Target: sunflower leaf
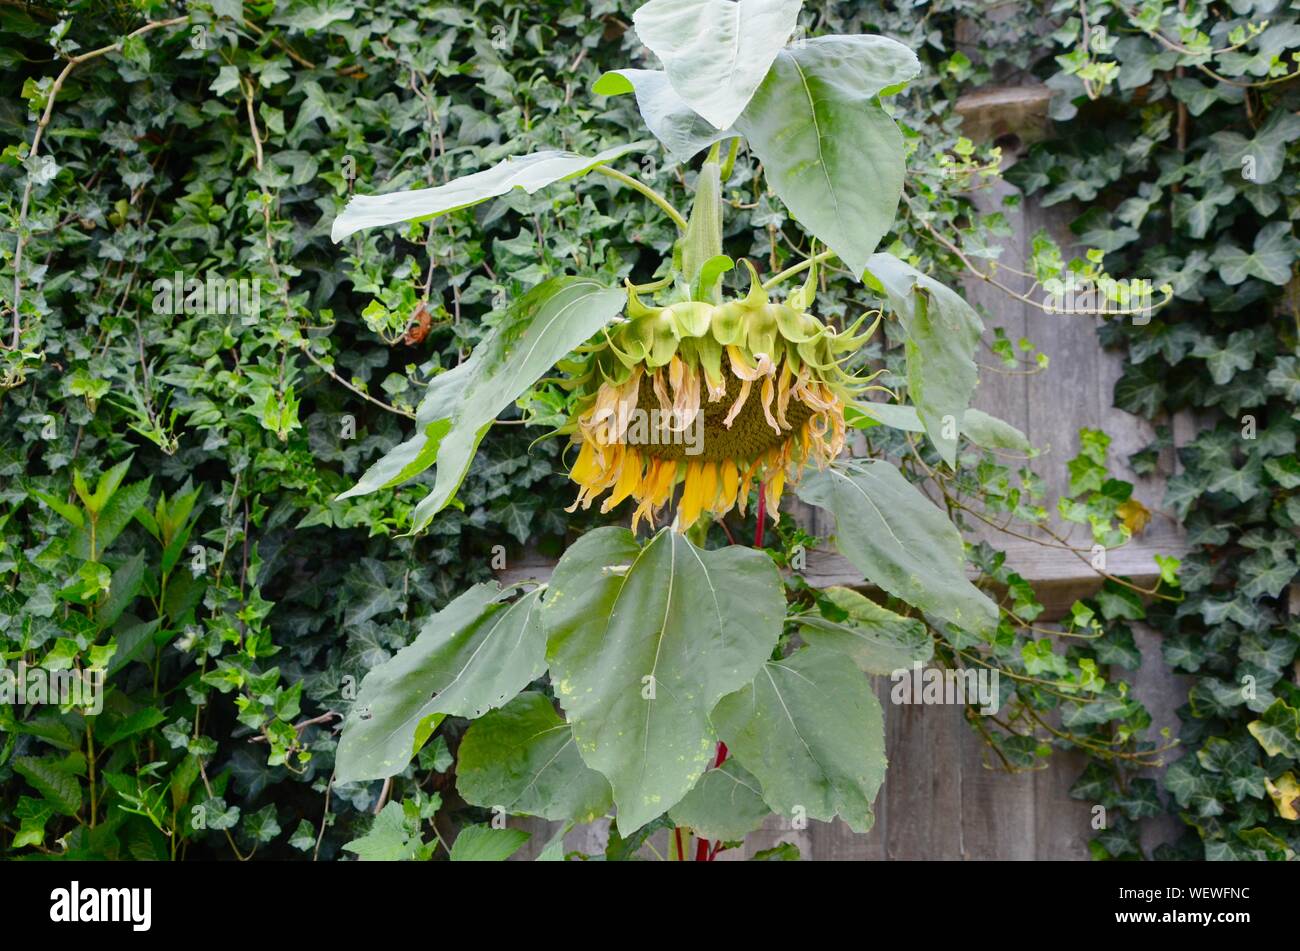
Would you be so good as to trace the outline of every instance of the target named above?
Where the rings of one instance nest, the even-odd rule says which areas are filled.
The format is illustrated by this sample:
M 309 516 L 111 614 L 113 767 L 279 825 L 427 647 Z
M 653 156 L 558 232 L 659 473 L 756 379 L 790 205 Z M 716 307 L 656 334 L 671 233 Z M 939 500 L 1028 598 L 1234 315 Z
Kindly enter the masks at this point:
M 970 305 L 952 290 L 888 253 L 872 255 L 866 268 L 880 286 L 906 333 L 905 347 L 909 395 L 932 442 L 948 465 L 955 466 L 959 430 L 977 383 L 978 371 L 973 357 L 984 326 Z
M 473 718 L 506 703 L 545 671 L 544 638 L 538 618 L 539 591 L 530 592 L 509 605 L 503 600 L 513 591 L 491 583 L 475 585 L 429 619 L 415 640 L 387 661 L 372 669 L 363 680 L 338 748 L 336 780 L 342 782 L 386 778 L 402 771 L 431 735 L 445 714 Z
M 550 700 L 539 692 L 525 691 L 500 710 L 494 710 L 471 724 L 457 752 L 457 787 L 468 803 L 486 808 L 501 807 L 508 812 L 585 823 L 603 816 L 611 804 L 610 786 L 604 777 L 582 762 L 569 727 L 556 712 Z
M 839 256 L 857 278 L 861 276 L 871 254 L 892 225 L 902 191 L 905 167 L 903 137 L 877 97 L 889 88 L 906 82 L 920 69 L 915 54 L 900 44 L 880 36 L 830 36 L 816 38 L 782 51 L 736 126 L 762 161 L 769 183 L 800 224 Z
M 511 306 L 505 316 L 475 348 L 468 360 L 453 370 L 435 378 L 417 412 L 417 433 L 378 460 L 342 498 L 365 494 L 406 481 L 437 462 L 434 489 L 419 503 L 412 516 L 411 532 L 419 532 L 450 503 L 463 480 L 483 436 L 498 415 L 569 352 L 596 333 L 624 308 L 626 292 L 586 278 L 557 277 L 538 285 Z
M 581 176 L 596 166 L 635 151 L 643 151 L 652 144 L 649 139 L 610 148 L 593 157 L 557 150 L 549 150 L 506 159 L 489 169 L 462 177 L 435 188 L 406 190 L 377 195 L 355 195 L 332 224 L 331 239 L 337 243 L 359 230 L 413 221 L 421 221 L 481 203 L 519 188 L 530 194 L 556 182 Z
M 810 645 L 781 660 L 767 662 L 751 684 L 724 698 L 713 712 L 712 721 L 734 757 L 760 781 L 765 802 L 784 816 L 794 816 L 801 808 L 806 816 L 828 822 L 838 814 L 855 832 L 864 833 L 875 823 L 871 806 L 884 777 L 886 765 L 882 710 L 869 682 L 845 654 Z
M 677 95 L 693 110 L 718 129 L 727 129 L 745 109 L 782 47 L 794 31 L 803 0 L 650 0 L 633 13 L 633 23 L 638 36 L 664 63 L 666 75 Z
M 715 756 L 716 738 L 707 717 L 719 699 L 750 682 L 779 639 L 785 613 L 783 588 L 773 562 L 761 552 L 735 547 L 711 551 L 698 549 L 680 534 L 665 530 L 641 547 L 627 529 L 607 527 L 588 532 L 567 550 L 554 571 L 542 610 L 552 681 L 584 760 L 610 780 L 617 809 L 617 828 L 624 837 L 672 808 L 688 793 Z
M 634 69 L 618 69 L 603 74 L 591 88 L 597 95 L 612 96 L 633 92 L 643 121 L 677 163 L 687 162 L 706 147 L 737 134 L 733 129 L 717 129 L 691 108 L 672 87 L 665 72 L 658 70 Z
M 990 633 L 999 620 L 996 606 L 967 579 L 964 569 L 964 549 L 961 535 L 944 514 L 885 460 L 852 461 L 806 472 L 796 491 L 803 501 L 827 509 L 836 517 L 836 547 L 875 585 L 930 614 L 936 615 L 963 629 L 982 634 Z
M 844 620 L 834 621 L 819 615 L 799 617 L 800 632 L 805 642 L 839 651 L 852 658 L 862 671 L 873 674 L 886 675 L 917 662 L 925 663 L 933 654 L 933 642 L 923 622 L 901 616 L 879 605 L 852 589 L 837 586 L 824 589 L 823 596 L 836 608 L 845 613 Z

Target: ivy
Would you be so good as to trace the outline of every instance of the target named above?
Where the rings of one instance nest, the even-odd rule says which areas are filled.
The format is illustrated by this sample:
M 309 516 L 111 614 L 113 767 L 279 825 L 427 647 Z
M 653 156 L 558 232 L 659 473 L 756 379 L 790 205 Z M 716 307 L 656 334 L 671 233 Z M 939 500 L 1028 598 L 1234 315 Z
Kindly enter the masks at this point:
M 1087 3 L 1092 34 L 1124 36 L 1122 52 L 1082 38 L 1074 3 L 1058 6 L 1074 29 L 1056 33 L 1063 69 L 1046 75 L 1061 134 L 1036 148 L 1010 175 L 1028 192 L 1051 201 L 1070 182 L 1089 181 L 1096 204 L 1090 222 L 1097 235 L 1126 235 L 1105 243 L 1107 267 L 1174 283 L 1177 300 L 1148 324 L 1113 319 L 1100 329 L 1101 339 L 1128 357 L 1114 393 L 1116 405 L 1165 425 L 1164 435 L 1131 461 L 1169 476 L 1165 508 L 1186 524 L 1192 551 L 1180 568 L 1183 601 L 1158 604 L 1147 619 L 1162 632 L 1165 663 L 1195 676 L 1180 715 L 1185 753 L 1163 775 L 1163 807 L 1181 816 L 1189 834 L 1155 849 L 1156 858 L 1292 858 L 1300 848 L 1294 810 L 1285 794 L 1269 797 L 1292 784 L 1298 749 L 1295 714 L 1300 697 L 1291 665 L 1300 636 L 1288 590 L 1297 577 L 1295 453 L 1300 392 L 1294 385 L 1300 318 L 1296 297 L 1297 119 L 1300 28 L 1295 12 L 1270 3 L 1205 3 L 1177 11 L 1164 4 Z M 1091 766 L 1085 798 L 1105 804 L 1126 802 L 1139 779 L 1122 763 Z M 1178 471 L 1158 464 L 1174 414 L 1199 422 L 1202 431 L 1178 450 Z M 1139 821 L 1093 843 L 1100 857 L 1138 856 Z M 1150 206 L 1140 223 L 1127 222 L 1124 213 L 1136 200 Z M 1155 811 L 1156 792 L 1143 793 Z

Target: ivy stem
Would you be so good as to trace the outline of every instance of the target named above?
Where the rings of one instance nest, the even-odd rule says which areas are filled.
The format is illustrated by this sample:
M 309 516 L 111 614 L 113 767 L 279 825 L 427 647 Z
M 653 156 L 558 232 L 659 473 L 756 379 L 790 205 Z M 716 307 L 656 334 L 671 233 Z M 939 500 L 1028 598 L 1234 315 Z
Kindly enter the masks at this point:
M 781 271 L 763 283 L 761 288 L 768 290 L 778 285 L 787 279 L 813 266 L 814 264 L 829 260 L 835 257 L 835 252 L 827 249 L 792 266 Z
M 594 171 L 611 178 L 641 193 L 662 210 L 677 226 L 680 232 L 685 232 L 687 225 L 685 218 L 668 202 L 666 198 L 649 186 L 630 176 L 616 170 L 603 165 L 596 165 Z

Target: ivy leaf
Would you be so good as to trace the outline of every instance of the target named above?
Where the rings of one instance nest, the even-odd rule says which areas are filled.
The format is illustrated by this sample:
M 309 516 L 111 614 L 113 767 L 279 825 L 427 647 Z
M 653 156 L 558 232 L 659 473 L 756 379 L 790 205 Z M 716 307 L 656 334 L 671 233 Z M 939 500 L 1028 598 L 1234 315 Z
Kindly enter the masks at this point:
M 1219 208 L 1230 204 L 1236 194 L 1236 190 L 1229 185 L 1221 184 L 1206 190 L 1199 198 L 1189 192 L 1181 192 L 1175 195 L 1173 201 L 1173 224 L 1179 228 L 1186 228 L 1191 237 L 1199 240 L 1205 237 L 1214 221 Z
M 512 592 L 491 582 L 474 586 L 428 620 L 415 640 L 386 662 L 371 670 L 363 680 L 355 705 L 349 714 L 337 754 L 337 782 L 385 778 L 400 772 L 425 743 L 444 714 L 477 718 L 489 709 L 501 706 L 545 671 L 544 636 L 537 615 L 540 591 L 536 590 L 507 605 L 503 600 Z
M 1260 718 L 1247 724 L 1247 728 L 1251 734 L 1270 757 L 1283 756 L 1292 759 L 1300 759 L 1300 712 L 1288 705 L 1284 700 L 1279 698 L 1274 701 L 1264 712 Z
M 12 761 L 13 770 L 26 779 L 56 811 L 65 816 L 74 816 L 80 811 L 82 798 L 80 785 L 74 772 L 63 762 L 31 756 L 19 756 Z
M 959 532 L 934 505 L 885 460 L 837 463 L 823 470 L 806 472 L 796 491 L 803 501 L 829 510 L 836 518 L 836 547 L 873 583 L 912 605 L 977 634 L 990 634 L 999 621 L 997 607 L 965 577 L 964 546 Z
M 633 22 L 638 38 L 663 61 L 667 77 L 676 93 L 691 108 L 718 129 L 725 129 L 736 121 L 768 73 L 769 68 L 795 29 L 802 0 L 651 0 L 634 11 Z
M 1274 182 L 1282 172 L 1288 145 L 1300 138 L 1300 117 L 1285 109 L 1276 110 L 1250 140 L 1233 131 L 1218 131 L 1210 137 L 1218 153 L 1223 171 L 1245 176 L 1243 172 L 1253 165 L 1254 175 L 1247 180 L 1259 187 Z M 1193 236 L 1199 238 L 1205 236 L 1202 232 Z
M 1219 348 L 1215 339 L 1207 336 L 1200 338 L 1191 355 L 1206 359 L 1213 381 L 1220 386 L 1227 384 L 1233 377 L 1237 371 L 1247 371 L 1253 366 L 1257 348 L 1254 334 L 1249 331 L 1236 331 L 1229 335 L 1226 346 Z
M 758 780 L 733 759 L 728 759 L 719 767 L 707 770 L 688 794 L 670 810 L 670 817 L 675 825 L 690 827 L 701 838 L 723 841 L 739 841 L 760 827 L 771 811 L 763 799 Z
M 1265 783 L 1267 792 L 1274 803 L 1279 817 L 1289 821 L 1295 821 L 1300 820 L 1300 784 L 1291 770 L 1281 774 L 1276 781 L 1266 779 Z
M 361 229 L 425 220 L 474 205 L 505 194 L 517 188 L 531 194 L 551 184 L 581 176 L 595 167 L 634 151 L 643 151 L 651 145 L 649 139 L 610 148 L 592 157 L 556 150 L 549 150 L 518 157 L 509 157 L 489 169 L 466 176 L 434 188 L 399 191 L 380 195 L 358 195 L 353 197 L 331 226 L 331 240 L 337 243 Z
M 1287 222 L 1273 222 L 1260 229 L 1255 238 L 1252 252 L 1247 253 L 1229 241 L 1221 244 L 1211 257 L 1211 261 L 1217 265 L 1220 278 L 1228 285 L 1233 286 L 1243 283 L 1250 276 L 1277 285 L 1285 285 L 1291 277 L 1291 270 L 1299 245 L 1291 234 L 1291 225 Z
M 867 271 L 879 283 L 906 332 L 907 377 L 909 393 L 930 438 L 946 462 L 955 467 L 959 424 L 964 418 L 979 375 L 973 358 L 984 326 L 975 312 L 957 293 L 889 254 L 874 254 L 867 263 Z
M 604 73 L 591 88 L 597 95 L 614 96 L 630 92 L 634 93 L 639 111 L 648 128 L 665 147 L 674 161 L 684 163 L 715 142 L 737 135 L 734 130 L 716 128 L 691 108 L 673 88 L 665 71 L 634 69 L 620 69 Z
M 786 613 L 782 585 L 773 562 L 762 552 L 734 547 L 711 551 L 698 549 L 678 533 L 663 530 L 642 548 L 629 530 L 606 526 L 587 533 L 566 551 L 555 569 L 542 610 L 552 681 L 585 762 L 605 775 L 612 784 L 619 831 L 625 836 L 680 802 L 710 763 L 717 742 L 707 716 L 719 699 L 749 682 L 778 641 Z
M 914 53 L 897 42 L 878 36 L 831 36 L 815 38 L 782 52 L 736 125 L 762 162 L 773 189 L 805 229 L 833 250 L 856 276 L 861 276 L 873 251 L 893 223 L 903 186 L 904 151 L 901 133 L 879 102 L 878 95 L 911 79 L 920 69 Z
M 345 844 L 342 849 L 356 854 L 361 861 L 400 861 L 413 859 L 422 843 L 418 835 L 413 835 L 409 828 L 403 807 L 400 803 L 389 801 L 375 818 L 367 834 Z
M 605 815 L 611 803 L 610 785 L 601 774 L 587 767 L 578 753 L 569 725 L 556 713 L 551 701 L 539 692 L 523 692 L 503 708 L 489 713 L 471 724 L 460 745 L 457 769 L 457 786 L 463 798 L 472 805 L 559 820 L 587 823 Z
M 799 808 L 809 817 L 829 822 L 837 814 L 856 832 L 865 833 L 875 823 L 872 806 L 886 767 L 882 711 L 868 681 L 847 656 L 824 648 L 808 646 L 781 660 L 767 662 L 751 684 L 722 700 L 713 714 L 713 722 L 735 758 L 760 781 L 765 802 L 782 815 L 793 816 Z
M 802 616 L 798 620 L 801 635 L 806 642 L 839 651 L 852 658 L 859 668 L 866 673 L 887 675 L 896 670 L 927 662 L 933 654 L 933 641 L 925 625 L 919 620 L 903 617 L 879 605 L 852 589 L 838 586 L 825 589 L 822 595 L 844 615 L 843 620 L 836 621 L 817 615 Z
M 1244 582 L 1241 591 L 1247 598 L 1257 598 L 1264 597 L 1277 598 L 1290 583 L 1300 569 L 1295 562 L 1289 559 L 1275 556 L 1265 550 L 1251 555 L 1241 562 L 1238 571 L 1238 582 Z

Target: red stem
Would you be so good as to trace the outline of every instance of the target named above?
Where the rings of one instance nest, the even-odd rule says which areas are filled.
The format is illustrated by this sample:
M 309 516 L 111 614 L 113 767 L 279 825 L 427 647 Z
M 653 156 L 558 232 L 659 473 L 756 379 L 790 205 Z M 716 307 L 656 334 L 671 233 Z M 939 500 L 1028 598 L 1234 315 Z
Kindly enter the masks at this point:
M 695 861 L 712 861 L 720 849 L 722 842 L 718 841 L 713 843 L 711 849 L 707 840 L 700 838 L 697 842 Z M 720 741 L 717 746 L 715 761 L 713 765 L 714 769 L 720 767 L 727 758 L 728 752 L 726 744 Z
M 757 520 L 753 545 L 754 548 L 762 548 L 764 536 L 764 523 L 766 515 L 765 483 L 760 483 L 758 492 L 757 515 Z

